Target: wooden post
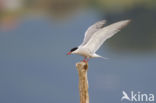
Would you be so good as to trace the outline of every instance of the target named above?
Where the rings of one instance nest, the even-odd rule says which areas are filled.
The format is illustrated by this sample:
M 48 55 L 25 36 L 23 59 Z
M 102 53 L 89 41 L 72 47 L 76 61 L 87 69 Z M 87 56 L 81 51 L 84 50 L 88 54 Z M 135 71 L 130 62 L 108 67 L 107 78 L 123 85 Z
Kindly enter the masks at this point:
M 88 67 L 88 63 L 84 62 L 78 62 L 77 64 L 76 62 L 77 71 L 78 69 L 79 79 L 79 87 L 80 99 L 80 103 L 89 103 L 89 99 L 88 88 L 88 82 L 87 73 Z

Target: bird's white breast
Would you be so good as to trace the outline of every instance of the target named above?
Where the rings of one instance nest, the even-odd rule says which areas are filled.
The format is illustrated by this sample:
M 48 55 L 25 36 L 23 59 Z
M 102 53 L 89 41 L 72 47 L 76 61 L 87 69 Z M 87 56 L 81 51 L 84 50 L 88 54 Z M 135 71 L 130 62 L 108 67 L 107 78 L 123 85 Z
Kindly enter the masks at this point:
M 76 50 L 75 54 L 82 55 L 80 56 L 88 57 L 88 58 L 92 57 L 92 54 L 89 49 L 82 47 L 81 47 L 77 50 Z

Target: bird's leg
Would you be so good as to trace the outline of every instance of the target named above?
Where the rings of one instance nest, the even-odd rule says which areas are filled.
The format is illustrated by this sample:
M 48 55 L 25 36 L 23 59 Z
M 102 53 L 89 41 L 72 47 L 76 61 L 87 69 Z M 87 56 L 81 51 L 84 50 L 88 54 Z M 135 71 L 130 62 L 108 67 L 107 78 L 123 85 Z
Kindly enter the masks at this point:
M 87 58 L 86 62 L 87 61 L 88 62 L 90 58 Z
M 87 59 L 86 61 L 87 57 L 86 56 L 83 60 L 83 62 L 87 62 Z

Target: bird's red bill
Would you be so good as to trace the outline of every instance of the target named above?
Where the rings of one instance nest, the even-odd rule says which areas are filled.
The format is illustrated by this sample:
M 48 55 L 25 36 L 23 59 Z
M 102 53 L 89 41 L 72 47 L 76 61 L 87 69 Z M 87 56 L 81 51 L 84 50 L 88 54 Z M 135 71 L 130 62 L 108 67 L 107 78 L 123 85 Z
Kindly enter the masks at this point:
M 71 53 L 72 52 L 68 52 L 67 55 L 70 55 Z

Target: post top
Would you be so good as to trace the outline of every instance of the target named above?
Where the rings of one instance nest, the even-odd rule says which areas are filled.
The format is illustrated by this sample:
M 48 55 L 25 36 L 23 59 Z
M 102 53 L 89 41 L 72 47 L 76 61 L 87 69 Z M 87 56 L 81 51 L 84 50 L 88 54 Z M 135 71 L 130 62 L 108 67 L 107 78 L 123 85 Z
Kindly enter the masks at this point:
M 81 62 L 77 62 L 76 65 L 77 69 L 83 69 L 88 70 L 88 63 L 87 62 L 79 61 Z

